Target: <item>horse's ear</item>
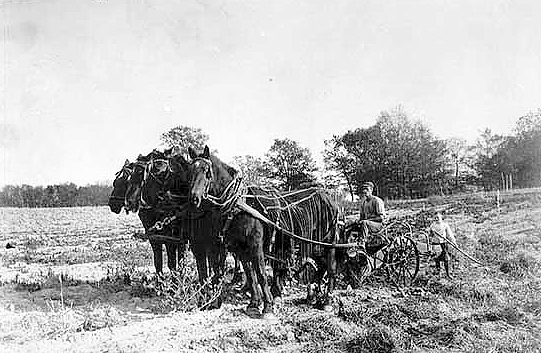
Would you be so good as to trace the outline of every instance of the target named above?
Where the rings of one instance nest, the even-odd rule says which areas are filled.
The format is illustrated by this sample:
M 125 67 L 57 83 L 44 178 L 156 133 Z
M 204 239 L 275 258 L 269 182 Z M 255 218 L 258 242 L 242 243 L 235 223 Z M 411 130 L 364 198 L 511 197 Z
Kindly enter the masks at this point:
M 192 147 L 189 147 L 188 149 L 188 153 L 191 159 L 195 159 L 197 158 L 197 154 Z
M 130 163 L 128 159 L 126 159 L 124 165 L 125 166 L 129 165 Z
M 210 153 L 209 148 L 206 144 L 205 146 L 202 157 L 208 159 L 210 157 Z

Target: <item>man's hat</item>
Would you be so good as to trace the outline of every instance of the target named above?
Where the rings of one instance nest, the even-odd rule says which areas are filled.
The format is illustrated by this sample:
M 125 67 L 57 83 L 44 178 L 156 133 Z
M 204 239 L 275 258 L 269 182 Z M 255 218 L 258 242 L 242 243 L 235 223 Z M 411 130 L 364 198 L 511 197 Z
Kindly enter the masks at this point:
M 374 189 L 374 184 L 372 182 L 368 181 L 369 182 L 364 182 L 361 186 L 361 188 L 370 187 L 368 188 Z

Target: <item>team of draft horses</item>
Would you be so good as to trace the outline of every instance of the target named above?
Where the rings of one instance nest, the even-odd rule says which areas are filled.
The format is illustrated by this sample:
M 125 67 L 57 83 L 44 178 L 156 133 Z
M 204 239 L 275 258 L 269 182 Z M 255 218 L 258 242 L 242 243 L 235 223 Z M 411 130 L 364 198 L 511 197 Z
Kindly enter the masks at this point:
M 164 228 L 159 232 L 163 237 L 150 237 L 156 272 L 162 274 L 162 244 L 166 247 L 168 266 L 172 271 L 176 270 L 178 256 L 182 256 L 188 244 L 196 261 L 199 279 L 202 283 L 211 277 L 216 281 L 223 276 L 227 251 L 231 253 L 243 266 L 250 297 L 247 314 L 267 318 L 273 316 L 273 299 L 281 296 L 284 281 L 294 255 L 312 259 L 316 270 L 311 289 L 319 288 L 322 306 L 329 309 L 329 296 L 334 287 L 337 263 L 341 255 L 341 249 L 320 246 L 324 243 L 336 242 L 338 238 L 338 208 L 326 192 L 318 188 L 311 188 L 284 193 L 270 188 L 246 185 L 239 172 L 209 152 L 206 145 L 202 153 L 197 153 L 190 148 L 187 156 L 175 149 L 160 151 L 155 150 L 146 156 L 140 155 L 134 163 L 127 160 L 116 176 L 109 202 L 111 211 L 118 214 L 124 208 L 126 212 L 137 212 L 146 231 Z M 270 282 L 265 267 L 268 258 L 272 259 L 273 274 Z M 321 289 L 321 282 L 326 272 L 327 277 L 326 289 Z M 289 234 L 295 234 L 300 241 L 295 241 Z M 165 241 L 172 238 L 179 241 Z M 316 294 L 311 290 L 309 296 Z M 220 305 L 219 299 L 214 305 Z

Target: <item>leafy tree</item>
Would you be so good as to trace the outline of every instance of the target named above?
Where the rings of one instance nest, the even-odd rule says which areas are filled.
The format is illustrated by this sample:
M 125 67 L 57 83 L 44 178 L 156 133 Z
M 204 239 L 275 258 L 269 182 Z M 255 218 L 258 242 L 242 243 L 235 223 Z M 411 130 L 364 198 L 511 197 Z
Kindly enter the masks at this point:
M 503 155 L 499 152 L 505 141 L 505 137 L 497 134 L 493 134 L 489 128 L 483 130 L 474 147 L 473 147 L 475 155 L 472 166 L 475 170 L 483 187 L 487 190 L 493 189 L 499 185 L 501 170 L 503 159 Z
M 454 188 L 459 190 L 460 178 L 461 177 L 460 173 L 466 173 L 471 168 L 468 168 L 468 162 L 471 158 L 470 149 L 465 139 L 453 137 L 448 139 L 445 141 L 447 148 L 448 153 L 448 157 L 452 164 L 452 169 L 454 169 Z
M 376 183 L 376 193 L 388 197 L 419 197 L 441 190 L 446 170 L 446 148 L 444 142 L 436 138 L 427 126 L 419 121 L 412 121 L 402 109 L 402 107 L 382 112 L 374 126 L 349 131 L 340 138 L 348 158 L 354 158 L 348 161 L 349 171 L 355 191 L 359 192 L 360 186 L 365 180 L 370 180 Z M 335 167 L 339 160 L 335 159 Z
M 187 153 L 189 147 L 193 148 L 197 151 L 202 151 L 204 147 L 208 142 L 209 136 L 203 132 L 200 128 L 194 128 L 186 126 L 177 126 L 162 134 L 161 137 L 161 141 L 168 147 L 178 147 L 183 153 Z
M 278 186 L 285 190 L 298 189 L 301 185 L 312 182 L 316 179 L 313 174 L 317 169 L 310 152 L 309 149 L 301 147 L 297 142 L 289 139 L 275 139 L 273 144 L 266 155 L 266 163 L 267 177 L 278 181 Z
M 349 154 L 340 136 L 333 136 L 332 139 L 324 141 L 325 147 L 323 154 L 326 172 L 325 179 L 327 185 L 334 189 L 342 184 L 346 185 L 352 199 L 354 198 L 354 193 L 352 181 L 352 177 L 355 171 L 355 160 L 353 156 Z M 337 171 L 333 175 L 332 171 Z
M 519 187 L 533 187 L 541 185 L 541 109 L 519 118 L 511 136 L 494 135 L 488 128 L 483 131 L 475 147 L 476 156 L 473 165 L 478 175 L 479 180 L 485 189 Z
M 234 163 L 238 166 L 240 170 L 243 175 L 244 179 L 247 184 L 260 185 L 264 185 L 269 183 L 269 179 L 265 176 L 269 173 L 267 172 L 265 162 L 260 158 L 248 155 L 243 156 L 234 156 Z
M 534 112 L 532 112 L 518 119 L 516 127 L 514 131 L 516 136 L 506 145 L 509 157 L 514 163 L 514 171 L 516 175 L 516 182 L 518 186 L 525 187 L 533 187 L 541 185 L 541 108 Z

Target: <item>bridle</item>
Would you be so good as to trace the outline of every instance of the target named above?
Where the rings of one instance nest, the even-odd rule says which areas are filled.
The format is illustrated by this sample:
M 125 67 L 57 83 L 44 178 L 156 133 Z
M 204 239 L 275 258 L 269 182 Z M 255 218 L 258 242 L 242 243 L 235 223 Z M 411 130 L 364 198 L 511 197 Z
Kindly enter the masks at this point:
M 135 186 L 136 187 L 142 188 L 143 185 L 147 176 L 147 172 L 148 166 L 150 161 L 145 161 L 137 160 L 134 164 L 134 166 L 131 174 L 130 175 L 129 181 L 130 185 L 126 193 L 125 198 L 125 202 L 127 205 L 127 192 L 132 190 L 131 189 Z M 142 175 L 141 179 L 142 180 L 137 183 L 132 182 L 131 179 L 133 177 L 133 173 L 135 169 L 137 166 L 143 168 L 143 177 Z M 145 209 L 150 208 L 145 201 L 142 196 L 142 192 L 140 192 L 139 199 L 139 204 L 140 202 L 139 208 L 143 208 Z
M 210 195 L 208 194 L 210 189 L 210 187 L 214 179 L 214 175 L 212 166 L 213 166 L 212 162 L 209 158 L 201 157 L 196 157 L 198 158 L 194 158 L 191 162 L 192 167 L 196 164 L 194 163 L 200 162 L 205 163 L 208 168 L 209 169 L 205 171 L 206 176 L 205 177 L 206 181 L 205 185 L 205 189 L 203 193 L 203 199 L 208 199 Z M 194 173 L 191 173 L 190 180 L 190 189 L 192 188 L 195 181 L 194 179 L 195 175 Z
M 147 182 L 150 178 L 157 183 L 163 188 L 165 185 L 165 180 L 171 175 L 172 171 L 169 160 L 160 158 L 161 159 L 152 159 L 147 163 L 143 180 L 141 184 L 142 185 Z M 155 162 L 158 162 L 165 163 L 167 167 L 166 169 L 166 173 L 163 181 L 152 171 Z
M 240 191 L 243 184 L 243 178 L 240 172 L 233 176 L 233 178 L 224 189 L 219 196 L 210 195 L 209 190 L 211 185 L 214 180 L 214 173 L 212 167 L 212 162 L 210 159 L 202 157 L 198 157 L 192 160 L 192 164 L 199 161 L 205 163 L 208 167 L 206 179 L 207 179 L 203 195 L 203 199 L 210 201 L 214 205 L 220 207 L 222 212 L 231 210 L 240 196 Z M 192 174 L 190 183 L 192 188 L 194 180 Z
M 121 170 L 116 173 L 115 174 L 115 180 L 116 180 L 120 177 L 126 176 L 126 181 L 128 181 L 132 174 L 134 169 L 129 167 L 129 163 L 128 165 L 124 165 L 121 169 Z M 111 200 L 120 201 L 124 201 L 126 196 L 127 195 L 120 196 L 112 195 L 108 198 Z

